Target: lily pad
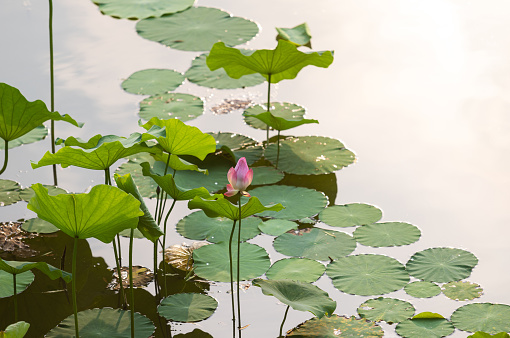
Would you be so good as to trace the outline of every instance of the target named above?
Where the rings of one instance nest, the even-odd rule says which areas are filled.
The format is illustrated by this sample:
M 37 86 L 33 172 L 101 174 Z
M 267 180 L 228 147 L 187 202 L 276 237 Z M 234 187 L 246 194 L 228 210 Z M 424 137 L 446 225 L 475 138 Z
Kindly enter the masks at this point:
M 421 231 L 415 226 L 408 223 L 400 222 L 388 222 L 384 223 L 375 223 L 362 226 L 356 229 L 353 234 L 354 238 L 361 244 L 373 247 L 387 247 L 408 245 L 418 241 L 421 235 Z
M 271 102 L 271 109 L 270 111 L 273 116 L 283 118 L 287 120 L 299 121 L 303 119 L 305 112 L 305 108 L 296 104 L 284 102 L 283 103 L 275 102 Z M 259 129 L 266 130 L 267 125 L 259 119 L 253 116 L 258 115 L 267 111 L 267 107 L 260 105 L 256 105 L 245 110 L 243 114 L 245 123 L 254 128 Z M 243 79 L 244 77 L 240 78 Z
M 271 219 L 258 225 L 259 229 L 264 233 L 273 236 L 280 236 L 288 231 L 293 229 L 297 229 L 298 224 L 292 221 L 280 219 Z
M 324 265 L 314 260 L 299 258 L 290 258 L 288 259 L 281 259 L 273 264 L 266 273 L 266 277 L 271 280 L 281 280 L 286 279 L 308 283 L 314 282 L 325 273 L 325 269 Z
M 154 117 L 161 119 L 170 119 L 175 118 L 185 122 L 194 119 L 203 114 L 204 109 L 202 100 L 198 97 L 190 94 L 172 93 L 167 93 L 163 94 L 155 95 L 141 101 L 139 116 L 145 120 L 149 120 Z
M 167 297 L 163 299 L 158 307 L 158 313 L 168 320 L 172 320 L 182 322 L 195 322 L 204 320 L 211 316 L 218 306 L 218 302 L 212 297 L 207 295 L 196 293 L 179 293 Z
M 258 185 L 268 185 L 276 183 L 280 181 L 284 178 L 284 174 L 280 171 L 272 167 L 260 166 L 252 167 L 253 171 L 253 177 L 252 184 L 253 186 Z
M 146 0 L 142 1 L 136 0 L 92 0 L 99 8 L 102 14 L 108 15 L 117 18 L 137 20 L 152 17 L 158 17 L 167 14 L 178 12 L 185 10 L 193 5 L 194 0 Z
M 257 161 L 262 157 L 263 151 L 262 146 L 255 146 L 258 142 L 251 138 L 244 135 L 229 133 L 220 132 L 218 133 L 208 133 L 215 138 L 217 150 L 224 150 L 223 146 L 228 147 L 232 152 L 236 159 L 232 159 L 235 164 L 240 158 L 245 157 L 248 165 L 250 165 Z
M 260 120 L 265 124 L 269 126 L 272 130 L 276 130 L 281 131 L 291 129 L 299 126 L 305 124 L 315 123 L 319 124 L 318 120 L 310 119 L 304 119 L 304 118 L 296 120 L 288 120 L 284 118 L 275 116 L 270 112 L 266 112 L 268 111 L 255 115 L 250 115 L 253 117 Z
M 441 293 L 441 288 L 436 284 L 431 282 L 421 281 L 417 281 L 408 284 L 404 288 L 405 292 L 409 295 L 413 297 L 420 298 L 430 298 L 436 296 Z
M 141 153 L 128 157 L 129 161 L 120 165 L 115 172 L 116 174 L 123 175 L 130 173 L 132 176 L 137 186 L 140 193 L 143 197 L 150 198 L 155 198 L 156 196 L 157 183 L 151 178 L 147 176 L 143 176 L 142 171 L 142 167 L 139 165 L 144 162 L 149 162 L 153 167 L 155 160 L 147 153 Z
M 460 330 L 472 332 L 481 331 L 491 334 L 495 334 L 501 332 L 510 332 L 510 306 L 503 304 L 481 303 L 474 303 L 465 305 L 457 309 L 451 316 L 451 320 L 454 326 Z
M 151 18 L 142 20 L 137 23 L 136 28 L 139 35 L 149 40 L 158 42 L 175 49 L 190 51 L 209 51 L 215 42 L 222 41 L 231 46 L 242 44 L 252 39 L 259 31 L 257 24 L 251 21 L 241 18 L 232 16 L 226 12 L 215 8 L 199 7 L 193 7 L 183 12 L 169 15 L 159 18 Z
M 473 268 L 477 265 L 478 259 L 471 253 L 464 250 L 452 248 L 430 248 L 416 253 L 408 260 L 406 267 L 410 275 L 423 280 L 428 281 L 443 283 L 460 280 L 469 277 Z
M 310 312 L 319 318 L 332 314 L 336 308 L 336 302 L 331 299 L 327 293 L 316 286 L 315 285 L 304 282 L 289 280 L 271 280 L 255 279 L 252 283 L 256 286 L 260 287 L 265 295 L 277 297 L 276 298 L 280 301 L 298 311 L 308 311 Z
M 436 337 L 438 338 L 447 336 L 453 333 L 455 329 L 453 325 L 447 320 L 443 318 L 412 318 L 414 319 L 409 319 L 398 324 L 395 329 L 398 334 L 403 337 L 409 338 L 420 337 L 429 337 L 433 338 Z
M 307 23 L 303 23 L 292 28 L 280 28 L 276 27 L 277 33 L 278 31 L 277 40 L 282 39 L 293 43 L 298 46 L 305 46 L 311 48 L 311 35 L 310 30 Z
M 274 244 L 275 250 L 287 256 L 302 257 L 322 261 L 326 261 L 343 257 L 353 252 L 356 247 L 356 243 L 352 237 L 346 233 L 315 228 L 309 228 L 284 234 L 275 239 Z
M 130 311 L 125 311 L 120 309 L 104 308 L 96 308 L 78 312 L 78 319 L 80 336 L 87 337 L 110 337 L 114 338 L 129 337 L 131 330 Z M 51 338 L 64 337 L 71 337 L 75 336 L 75 324 L 74 314 L 65 319 L 48 333 L 45 337 Z M 136 312 L 134 313 L 135 327 L 135 337 L 140 338 L 147 338 L 154 332 L 155 328 L 153 323 L 146 317 Z
M 228 242 L 220 242 L 222 243 L 207 245 L 193 251 L 193 256 L 195 269 L 195 273 L 200 277 L 213 281 L 226 282 L 230 282 L 230 270 Z M 270 261 L 267 253 L 262 247 L 245 242 L 240 244 L 240 280 L 247 280 L 253 278 L 259 277 L 267 271 L 270 265 Z M 233 266 L 237 266 L 237 245 L 232 246 L 232 254 Z
M 24 201 L 28 202 L 31 198 L 35 196 L 35 193 L 31 187 L 28 187 L 20 191 L 20 198 Z M 52 196 L 55 196 L 60 194 L 64 194 L 68 193 L 67 191 L 61 188 L 53 186 L 54 185 L 42 185 L 48 190 L 48 194 Z
M 263 217 L 271 217 L 281 219 L 298 220 L 302 218 L 313 216 L 317 214 L 325 208 L 328 202 L 326 196 L 322 193 L 315 190 L 301 187 L 288 186 L 282 185 L 275 185 L 271 186 L 265 186 L 256 188 L 249 191 L 250 194 L 259 198 L 262 204 L 266 205 L 274 203 L 280 203 L 286 208 L 279 212 L 272 212 L 270 211 L 258 214 Z
M 368 300 L 359 306 L 357 311 L 360 316 L 361 317 L 374 322 L 384 321 L 389 324 L 401 322 L 413 316 L 415 312 L 414 306 L 410 303 L 399 299 L 378 297 L 378 298 Z
M 185 78 L 184 75 L 174 70 L 166 69 L 146 69 L 134 73 L 127 79 L 123 81 L 122 88 L 127 92 L 140 95 L 153 95 L 165 93 L 172 91 L 179 87 L 183 82 Z
M 380 295 L 399 290 L 409 282 L 409 276 L 402 264 L 393 258 L 383 255 L 363 254 L 339 258 L 328 265 L 326 272 L 332 280 L 334 286 L 341 291 L 346 293 L 365 296 Z
M 72 279 L 72 275 L 69 273 L 56 268 L 42 261 L 38 262 L 11 261 L 5 261 L 0 258 L 0 270 L 13 274 L 20 275 L 24 273 L 33 269 L 37 269 L 53 280 L 60 278 L 64 279 L 68 284 Z
M 204 87 L 220 89 L 232 89 L 250 87 L 263 83 L 266 80 L 259 74 L 253 74 L 242 77 L 238 79 L 234 79 L 228 76 L 226 72 L 222 69 L 218 69 L 214 71 L 210 70 L 206 63 L 206 58 L 210 54 L 206 53 L 200 55 L 193 60 L 190 68 L 184 74 L 187 79 L 191 82 Z M 254 52 L 250 50 L 239 49 L 243 55 L 249 55 Z
M 14 295 L 13 290 L 13 276 L 12 274 L 2 270 L 0 270 L 0 298 L 10 297 Z M 26 272 L 16 275 L 16 290 L 17 294 L 21 293 L 28 288 L 35 278 L 34 274 L 30 271 L 26 271 Z
M 26 220 L 21 226 L 22 229 L 28 232 L 39 233 L 53 233 L 59 231 L 59 229 L 52 224 L 48 222 L 37 217 Z
M 457 281 L 455 282 L 451 282 L 444 285 L 442 289 L 443 293 L 449 298 L 453 300 L 463 301 L 470 300 L 481 297 L 483 290 L 479 284 L 469 282 Z
M 308 136 L 304 137 L 293 137 L 280 141 L 280 154 L 278 164 L 278 168 L 286 173 L 302 175 L 317 175 L 331 173 L 349 165 L 355 161 L 355 155 L 350 150 L 346 149 L 340 141 L 331 138 L 315 136 Z M 270 144 L 265 152 L 264 157 L 274 164 L 277 158 L 277 144 Z
M 24 144 L 28 144 L 36 142 L 44 139 L 48 135 L 48 131 L 44 125 L 36 127 L 30 131 L 26 134 L 20 137 L 13 140 L 9 141 L 8 145 L 9 149 L 15 148 Z M 3 150 L 5 147 L 4 142 L 0 142 L 0 150 Z
M 10 205 L 15 203 L 21 200 L 20 194 L 21 190 L 19 183 L 9 180 L 0 179 L 0 207 Z
M 370 338 L 383 337 L 384 332 L 380 326 L 363 318 L 358 319 L 353 316 L 349 318 L 336 315 L 328 317 L 317 318 L 315 317 L 301 324 L 289 331 L 286 337 L 303 338 L 316 337 L 327 338 L 350 337 L 363 337 Z
M 331 226 L 340 227 L 347 227 L 364 225 L 374 223 L 378 221 L 382 218 L 382 211 L 376 207 L 371 205 L 358 203 L 354 203 L 350 204 L 329 206 L 319 214 L 319 219 L 323 222 Z

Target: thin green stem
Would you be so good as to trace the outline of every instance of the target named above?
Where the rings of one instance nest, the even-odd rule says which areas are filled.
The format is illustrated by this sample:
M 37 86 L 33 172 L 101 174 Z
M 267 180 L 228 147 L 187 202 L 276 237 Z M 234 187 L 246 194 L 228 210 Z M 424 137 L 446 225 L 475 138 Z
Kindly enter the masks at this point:
M 233 279 L 233 270 L 232 249 L 232 241 L 235 230 L 236 224 L 236 220 L 234 220 L 234 221 L 229 241 L 229 251 L 230 273 L 230 280 L 231 296 L 232 310 L 233 332 L 233 337 L 235 337 L 236 326 L 235 315 L 235 300 L 234 296 Z
M 2 169 L 0 169 L 0 175 L 6 170 L 8 161 L 8 141 L 6 140 L 4 140 L 4 155 L 5 153 L 4 159 L 4 163 Z
M 54 64 L 53 41 L 53 5 L 52 0 L 49 0 L 49 31 L 50 65 L 50 104 L 51 112 L 54 112 Z M 55 146 L 55 125 L 54 120 L 51 120 L 51 127 L 50 125 L 51 133 L 51 150 L 54 155 L 55 151 L 56 151 Z M 58 183 L 57 180 L 57 171 L 56 164 L 52 164 L 54 184 L 56 187 Z
M 14 273 L 13 276 L 13 283 L 14 301 L 14 314 L 15 318 L 14 322 L 16 323 L 18 320 L 18 314 L 17 297 L 16 280 L 16 273 Z
M 130 295 L 130 300 L 131 322 L 131 338 L 134 338 L 135 334 L 134 315 L 134 298 L 133 279 L 132 262 L 133 246 L 134 230 L 135 229 L 131 228 L 130 235 L 129 257 L 129 273 Z
M 270 110 L 270 105 L 271 107 L 270 100 L 271 81 L 271 74 L 268 74 L 268 84 L 267 103 L 267 112 L 271 111 Z M 268 147 L 269 143 L 269 125 L 267 125 L 266 130 L 266 148 Z
M 290 306 L 288 305 L 285 312 L 283 320 L 280 327 L 279 338 L 282 337 L 284 324 L 286 320 L 287 316 Z
M 119 263 L 119 259 L 117 250 L 117 246 L 115 240 L 115 239 L 111 242 L 113 243 L 114 253 L 117 269 L 118 280 L 119 284 L 120 296 L 122 300 L 123 307 L 126 308 L 126 300 L 123 287 L 122 278 L 121 267 Z
M 278 130 L 277 141 L 277 153 L 276 166 L 276 170 L 278 167 L 279 158 L 280 150 L 280 130 Z
M 241 232 L 241 222 L 242 218 L 241 209 L 241 193 L 239 193 L 238 206 L 239 204 L 239 224 L 238 231 L 237 254 L 237 298 L 238 320 L 238 328 L 239 338 L 241 338 L 241 330 L 242 326 L 241 321 L 241 313 L 240 290 L 240 254 Z
M 163 266 L 164 286 L 165 292 L 165 296 L 169 295 L 168 294 L 167 289 L 167 283 L 166 276 L 167 274 L 165 258 L 166 239 L 167 229 L 167 223 L 169 216 L 173 209 L 176 203 L 176 200 L 174 199 L 170 208 L 165 218 L 164 223 L 163 247 L 162 256 Z
M 76 275 L 76 267 L 77 255 L 78 237 L 75 237 L 74 240 L 73 252 L 72 263 L 72 294 L 73 302 L 74 316 L 75 328 L 76 338 L 79 338 L 79 332 L 78 315 L 77 304 Z
M 156 240 L 154 243 L 154 251 L 153 255 L 154 261 L 154 276 L 155 294 L 158 299 L 159 292 L 158 283 L 158 272 L 157 257 L 157 253 L 158 243 Z
M 119 264 L 122 268 L 122 254 L 121 250 L 120 235 L 118 234 L 116 236 L 117 240 L 118 252 L 118 256 Z

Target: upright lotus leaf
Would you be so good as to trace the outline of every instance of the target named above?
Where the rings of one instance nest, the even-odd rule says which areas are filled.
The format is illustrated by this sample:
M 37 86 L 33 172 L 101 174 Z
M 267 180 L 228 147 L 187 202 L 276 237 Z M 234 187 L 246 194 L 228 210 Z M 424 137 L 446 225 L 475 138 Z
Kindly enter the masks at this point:
M 238 206 L 233 204 L 229 201 L 221 194 L 215 194 L 209 199 L 204 199 L 198 196 L 188 202 L 188 209 L 201 209 L 210 217 L 226 217 L 232 220 L 239 220 L 239 210 Z M 278 212 L 284 208 L 280 203 L 267 206 L 262 205 L 258 198 L 253 196 L 249 200 L 249 201 L 241 206 L 241 216 L 244 218 L 265 211 L 273 211 Z
M 244 115 L 256 118 L 263 122 L 270 127 L 275 130 L 281 131 L 289 129 L 305 124 L 315 123 L 319 124 L 318 120 L 310 119 L 289 120 L 285 118 L 281 117 L 275 116 L 270 112 L 266 112 L 255 115 Z
M 331 299 L 327 293 L 316 286 L 315 285 L 304 282 L 288 280 L 271 280 L 255 279 L 252 283 L 256 286 L 260 287 L 265 295 L 274 296 L 283 303 L 289 305 L 294 309 L 300 311 L 308 311 L 320 318 L 326 315 L 330 315 L 336 310 L 336 302 Z
M 5 330 L 6 331 L 0 331 L 0 338 L 23 338 L 27 332 L 30 326 L 30 324 L 26 322 L 22 321 L 20 321 L 15 323 L 8 326 Z
M 158 17 L 167 14 L 178 12 L 185 10 L 193 5 L 194 0 L 146 0 L 142 1 L 138 0 L 92 0 L 99 8 L 102 14 L 108 15 L 117 18 L 129 19 L 136 20 L 151 17 Z
M 297 121 L 303 119 L 306 111 L 304 107 L 298 105 L 293 103 L 283 102 L 270 102 L 270 108 L 271 114 L 274 116 L 283 118 L 289 121 Z M 243 113 L 245 123 L 252 127 L 252 128 L 266 130 L 268 126 L 260 120 L 252 116 L 267 112 L 267 107 L 264 105 L 256 105 L 246 109 Z
M 283 40 L 279 40 L 276 49 L 272 50 L 258 50 L 249 55 L 245 55 L 235 48 L 226 47 L 223 42 L 218 42 L 214 44 L 207 59 L 207 64 L 212 71 L 223 67 L 230 77 L 237 79 L 245 75 L 258 73 L 265 77 L 271 83 L 277 83 L 282 80 L 295 78 L 301 69 L 309 65 L 326 68 L 333 62 L 333 52 L 331 51 L 306 53 L 299 51 L 293 43 Z
M 140 202 L 134 197 L 113 186 L 101 185 L 94 186 L 88 194 L 63 194 L 55 196 L 48 195 L 48 191 L 40 183 L 31 186 L 36 194 L 30 201 L 27 208 L 37 213 L 39 217 L 53 224 L 69 236 L 82 239 L 93 237 L 105 243 L 111 242 L 117 233 L 128 228 L 137 228 L 138 218 L 144 214 L 140 209 Z
M 0 269 L 7 272 L 11 274 L 19 274 L 33 269 L 37 269 L 47 275 L 50 279 L 54 280 L 58 278 L 62 278 L 69 283 L 72 279 L 72 275 L 69 273 L 56 268 L 53 266 L 41 261 L 39 262 L 33 262 L 11 261 L 5 261 L 0 258 Z
M 160 168 L 163 164 L 163 174 L 164 172 L 164 168 L 168 162 L 168 167 L 174 170 L 185 170 L 196 171 L 208 175 L 208 170 L 199 168 L 196 164 L 194 164 L 182 159 L 176 155 L 170 154 L 170 159 L 168 159 L 169 154 L 163 152 L 157 153 L 152 155 L 154 159 L 159 162 L 154 163 L 154 167 Z
M 188 126 L 178 119 L 163 120 L 153 117 L 146 123 L 142 127 L 146 129 L 147 133 L 143 133 L 142 140 L 156 139 L 166 152 L 175 155 L 191 155 L 203 160 L 210 153 L 216 151 L 216 143 L 213 137 L 200 131 L 197 127 Z
M 118 187 L 122 190 L 134 196 L 140 203 L 140 208 L 144 214 L 139 219 L 137 228 L 146 238 L 153 242 L 156 242 L 158 238 L 164 234 L 159 227 L 152 216 L 149 210 L 145 204 L 143 198 L 139 192 L 137 187 L 131 175 L 129 174 L 124 175 L 114 174 L 114 178 L 116 182 Z
M 285 40 L 290 42 L 298 46 L 303 46 L 311 48 L 311 35 L 310 30 L 307 23 L 303 23 L 292 28 L 280 28 L 276 27 L 278 34 L 276 40 Z
M 150 147 L 141 141 L 142 135 L 138 133 L 133 133 L 127 138 L 111 135 L 103 136 L 99 134 L 93 137 L 87 142 L 71 137 L 64 141 L 65 146 L 53 154 L 48 151 L 38 163 L 32 162 L 32 168 L 37 168 L 48 165 L 59 164 L 63 167 L 74 166 L 96 170 L 106 170 L 118 160 L 125 157 L 142 152 L 156 152 L 161 151 L 155 147 Z M 73 148 L 75 146 L 80 148 Z
M 61 120 L 72 124 L 81 128 L 82 124 L 78 123 L 68 115 L 61 115 L 57 112 L 50 112 L 41 100 L 30 102 L 21 94 L 19 90 L 4 83 L 0 83 L 0 138 L 9 141 L 19 138 L 48 120 Z

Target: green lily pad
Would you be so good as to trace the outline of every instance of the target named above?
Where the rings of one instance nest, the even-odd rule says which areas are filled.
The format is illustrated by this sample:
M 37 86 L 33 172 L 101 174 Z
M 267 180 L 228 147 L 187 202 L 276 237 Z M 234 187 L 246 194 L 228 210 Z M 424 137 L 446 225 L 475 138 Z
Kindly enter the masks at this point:
M 0 258 L 0 270 L 13 274 L 19 275 L 24 273 L 33 269 L 37 269 L 46 275 L 51 279 L 54 280 L 58 278 L 63 278 L 68 284 L 72 279 L 72 275 L 69 273 L 56 268 L 42 261 L 38 262 L 11 261 L 5 261 Z
M 266 277 L 271 280 L 281 280 L 286 279 L 308 283 L 313 283 L 325 273 L 325 269 L 324 265 L 314 260 L 299 258 L 290 258 L 288 259 L 281 259 L 273 264 L 266 273 Z
M 329 264 L 326 271 L 327 275 L 331 278 L 334 286 L 341 291 L 346 293 L 365 296 L 380 295 L 399 290 L 409 282 L 409 276 L 402 264 L 393 258 L 383 255 L 364 254 L 358 255 L 343 257 L 336 260 Z
M 275 102 L 271 102 L 271 113 L 273 116 L 282 118 L 291 121 L 298 121 L 303 119 L 305 112 L 305 108 L 296 104 L 284 102 L 283 103 Z M 243 113 L 245 123 L 252 127 L 257 129 L 267 130 L 267 125 L 259 119 L 254 117 L 254 116 L 258 115 L 267 111 L 267 107 L 260 105 L 256 105 L 245 110 Z
M 491 334 L 510 331 L 510 306 L 503 304 L 481 303 L 471 303 L 463 306 L 457 309 L 451 316 L 451 321 L 456 328 L 461 330 L 471 332 L 482 331 Z
M 401 322 L 412 317 L 415 312 L 415 308 L 411 303 L 398 299 L 378 297 L 378 298 L 368 300 L 359 306 L 357 310 L 358 313 L 361 317 L 374 322 L 384 321 L 389 324 Z
M 319 318 L 332 314 L 336 308 L 336 302 L 331 299 L 327 293 L 316 286 L 305 282 L 290 280 L 271 280 L 255 279 L 252 283 L 256 286 L 260 287 L 265 295 L 274 296 L 283 303 L 299 311 L 308 311 L 310 312 Z
M 358 319 L 353 316 L 349 318 L 343 317 L 337 315 L 333 315 L 329 317 L 316 318 L 315 317 L 299 325 L 288 332 L 286 337 L 303 338 L 317 337 L 324 338 L 353 337 L 363 337 L 370 338 L 383 337 L 384 332 L 380 326 L 365 319 L 364 318 Z
M 198 211 L 190 214 L 179 221 L 176 226 L 176 231 L 184 237 L 194 240 L 206 240 L 213 243 L 228 241 L 229 239 L 233 224 L 232 220 L 225 217 L 211 218 L 205 215 L 204 211 Z M 257 226 L 262 222 L 259 218 L 253 217 L 249 217 L 242 220 L 241 225 L 241 241 L 245 241 L 257 236 L 260 232 Z M 236 227 L 233 238 L 238 238 L 239 227 L 237 225 Z
M 216 146 L 217 150 L 224 150 L 223 146 L 227 147 L 233 152 L 229 155 L 234 155 L 235 159 L 232 159 L 235 164 L 240 158 L 245 157 L 248 165 L 250 165 L 257 161 L 262 157 L 263 151 L 262 146 L 255 146 L 257 143 L 257 141 L 251 138 L 244 135 L 229 133 L 220 132 L 218 133 L 207 133 L 215 138 L 216 142 Z
M 48 222 L 37 217 L 26 220 L 21 226 L 22 229 L 28 232 L 41 233 L 53 233 L 59 231 L 59 229 L 52 224 Z
M 260 166 L 252 167 L 253 171 L 253 177 L 252 184 L 253 186 L 258 185 L 267 185 L 276 183 L 280 181 L 284 178 L 284 174 L 280 171 L 272 167 Z
M 179 293 L 167 297 L 163 299 L 158 307 L 158 313 L 168 320 L 172 320 L 182 322 L 195 322 L 204 320 L 211 316 L 218 306 L 218 302 L 212 297 L 207 295 L 196 293 Z
M 280 154 L 278 164 L 278 168 L 286 173 L 302 175 L 317 175 L 331 173 L 349 165 L 355 161 L 355 156 L 350 150 L 346 149 L 340 141 L 331 138 L 315 136 L 307 136 L 305 137 L 295 137 L 286 139 L 280 142 Z M 272 163 L 276 163 L 277 153 L 277 144 L 270 144 L 265 152 L 264 157 Z
M 441 293 L 441 288 L 436 284 L 431 282 L 421 281 L 417 281 L 408 284 L 404 287 L 404 291 L 409 295 L 413 297 L 420 298 L 430 298 L 436 296 Z
M 209 51 L 215 42 L 222 41 L 231 46 L 242 44 L 252 39 L 259 31 L 256 23 L 242 18 L 232 16 L 228 13 L 215 8 L 199 7 L 193 7 L 183 12 L 169 15 L 159 18 L 150 18 L 139 21 L 136 26 L 137 33 L 148 40 L 155 41 L 175 49 L 190 51 Z
M 0 270 L 0 298 L 10 297 L 14 295 L 13 282 L 13 276 L 12 274 L 2 270 Z M 16 275 L 16 293 L 18 294 L 22 292 L 28 288 L 35 278 L 34 274 L 30 271 L 26 271 L 26 272 Z
M 20 198 L 24 201 L 28 202 L 31 198 L 35 196 L 35 194 L 32 188 L 31 187 L 27 187 L 20 191 Z M 48 190 L 48 194 L 52 196 L 55 196 L 60 194 L 64 194 L 68 193 L 67 191 L 61 188 L 53 186 L 54 185 L 42 185 Z
M 464 250 L 452 248 L 430 248 L 416 253 L 408 260 L 406 267 L 410 275 L 423 280 L 428 281 L 443 283 L 460 280 L 469 277 L 473 268 L 477 265 L 478 259 L 471 253 Z
M 15 203 L 21 200 L 20 194 L 21 190 L 19 183 L 9 180 L 0 179 L 0 207 L 10 205 Z
M 417 227 L 408 223 L 400 222 L 387 222 L 385 223 L 375 223 L 362 226 L 356 229 L 353 234 L 354 238 L 361 244 L 373 247 L 385 247 L 409 245 L 419 240 L 421 232 Z
M 371 205 L 358 203 L 354 203 L 350 204 L 329 206 L 319 214 L 319 219 L 323 222 L 331 226 L 340 227 L 347 227 L 364 225 L 374 223 L 378 221 L 382 218 L 382 211 L 376 207 Z
M 310 30 L 307 23 L 303 23 L 292 28 L 280 28 L 276 27 L 278 34 L 276 39 L 278 40 L 282 39 L 293 43 L 298 46 L 305 46 L 311 48 L 311 35 Z
M 483 290 L 479 284 L 469 282 L 458 281 L 454 282 L 450 282 L 443 285 L 442 290 L 445 296 L 453 300 L 463 301 L 470 300 L 481 297 Z
M 125 311 L 120 309 L 104 308 L 95 308 L 78 312 L 79 332 L 81 337 L 130 337 L 131 328 L 130 311 Z M 52 338 L 56 338 L 71 337 L 75 336 L 75 327 L 74 314 L 65 319 L 57 326 L 47 333 L 45 337 Z M 154 324 L 146 317 L 136 312 L 134 314 L 135 337 L 140 338 L 146 338 L 152 335 L 155 329 Z
M 166 93 L 164 94 L 155 95 L 141 101 L 139 116 L 145 120 L 149 120 L 154 117 L 161 119 L 170 119 L 175 118 L 185 122 L 194 119 L 203 114 L 204 108 L 202 99 L 194 95 L 177 93 Z
M 281 117 L 275 116 L 270 112 L 266 112 L 268 111 L 255 115 L 250 115 L 250 116 L 260 120 L 265 124 L 269 126 L 272 130 L 276 130 L 281 131 L 291 129 L 299 126 L 304 124 L 319 123 L 318 120 L 310 119 L 306 119 L 302 118 L 297 120 L 292 120 L 294 119 L 288 120 Z
M 259 74 L 253 74 L 242 77 L 238 79 L 234 79 L 228 76 L 226 72 L 222 69 L 218 69 L 214 71 L 210 70 L 206 63 L 206 58 L 210 54 L 206 53 L 200 55 L 193 60 L 190 68 L 184 74 L 187 79 L 191 82 L 204 87 L 220 89 L 232 89 L 250 87 L 263 83 L 266 80 Z M 243 55 L 249 55 L 254 52 L 250 50 L 239 49 Z
M 205 245 L 193 251 L 193 257 L 196 275 L 200 277 L 213 281 L 222 282 L 230 282 L 230 270 L 228 242 L 222 242 L 217 244 Z M 268 269 L 270 265 L 270 261 L 267 253 L 262 247 L 245 242 L 240 244 L 240 280 L 246 280 L 258 277 L 265 273 Z M 237 245 L 232 245 L 232 258 L 233 266 L 237 266 Z
M 433 338 L 436 337 L 438 338 L 447 336 L 453 333 L 455 329 L 453 325 L 447 320 L 443 318 L 412 318 L 414 319 L 409 319 L 398 324 L 395 329 L 398 334 L 403 337 L 411 338 L 418 337 L 429 337 Z
M 23 321 L 20 321 L 15 323 L 8 326 L 7 327 L 4 331 L 0 331 L 0 337 L 3 338 L 23 338 L 26 334 L 30 326 L 30 324 Z
M 343 257 L 353 252 L 356 247 L 356 243 L 352 237 L 346 233 L 315 228 L 308 228 L 302 230 L 283 234 L 275 239 L 273 244 L 276 251 L 288 256 L 301 257 L 322 261 L 326 261 Z
M 261 202 L 265 205 L 273 203 L 280 203 L 286 208 L 279 212 L 272 212 L 270 211 L 261 213 L 260 216 L 265 217 L 271 217 L 280 219 L 299 220 L 299 219 L 316 215 L 326 207 L 328 202 L 326 196 L 322 193 L 315 190 L 301 187 L 288 186 L 282 185 L 275 185 L 271 186 L 265 186 L 256 188 L 249 191 L 250 194 L 259 198 Z
M 122 87 L 125 91 L 133 94 L 146 95 L 155 95 L 169 92 L 174 90 L 182 84 L 185 78 L 184 75 L 174 70 L 166 69 L 146 69 L 134 73 L 127 79 L 122 82 Z
M 156 182 L 152 178 L 142 175 L 142 167 L 139 165 L 144 162 L 149 162 L 153 166 L 155 162 L 154 158 L 147 153 L 140 153 L 129 157 L 129 161 L 119 166 L 115 172 L 116 174 L 123 175 L 130 173 L 132 176 L 137 186 L 140 193 L 143 197 L 150 198 L 156 198 L 156 190 L 158 186 Z
M 298 224 L 292 221 L 280 219 L 271 219 L 262 223 L 258 226 L 261 231 L 266 234 L 273 236 L 280 236 L 288 231 L 293 229 L 297 229 Z
M 178 12 L 185 10 L 193 5 L 194 0 L 146 0 L 142 1 L 138 0 L 92 0 L 99 8 L 102 14 L 111 16 L 117 18 L 136 20 L 151 17 L 158 17 L 167 14 Z
M 8 145 L 9 149 L 15 148 L 24 144 L 28 144 L 36 142 L 44 139 L 48 135 L 48 131 L 44 125 L 36 127 L 24 135 L 16 139 L 9 141 Z M 0 150 L 4 150 L 5 146 L 4 142 L 0 142 Z

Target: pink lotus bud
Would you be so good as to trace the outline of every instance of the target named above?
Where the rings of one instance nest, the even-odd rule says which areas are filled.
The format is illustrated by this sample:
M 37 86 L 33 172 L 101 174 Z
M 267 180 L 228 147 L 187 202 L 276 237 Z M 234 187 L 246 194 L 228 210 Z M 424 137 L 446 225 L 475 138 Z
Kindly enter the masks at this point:
M 245 157 L 239 158 L 239 160 L 235 168 L 232 167 L 228 172 L 227 176 L 229 183 L 226 187 L 228 191 L 223 195 L 230 197 L 235 195 L 239 192 L 244 196 L 250 197 L 250 195 L 245 191 L 251 183 L 253 178 L 253 170 L 248 167 Z

